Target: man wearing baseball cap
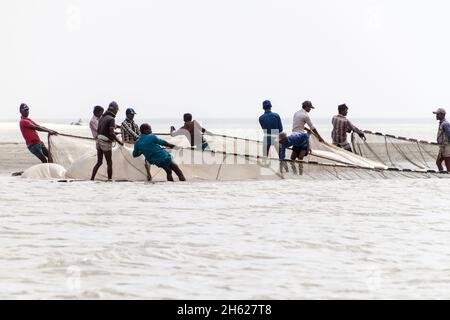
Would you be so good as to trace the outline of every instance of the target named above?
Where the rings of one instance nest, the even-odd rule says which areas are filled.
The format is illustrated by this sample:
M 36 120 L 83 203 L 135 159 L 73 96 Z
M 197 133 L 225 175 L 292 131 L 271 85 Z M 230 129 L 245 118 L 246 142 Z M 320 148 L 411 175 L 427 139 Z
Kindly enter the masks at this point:
M 278 114 L 271 111 L 272 106 L 270 100 L 264 100 L 263 103 L 264 114 L 259 117 L 259 122 L 264 132 L 263 151 L 263 156 L 268 156 L 270 148 L 273 145 L 279 153 L 278 147 L 278 143 L 276 143 L 279 134 L 283 131 L 283 127 L 280 116 Z
M 55 135 L 59 134 L 56 131 L 43 127 L 39 125 L 29 118 L 29 107 L 24 103 L 22 103 L 19 108 L 21 114 L 21 118 L 19 123 L 21 132 L 23 136 L 27 146 L 30 152 L 36 156 L 42 163 L 49 163 L 53 162 L 51 155 L 45 145 L 41 140 L 37 132 L 37 131 L 46 132 L 51 135 Z
M 134 122 L 134 117 L 136 113 L 133 108 L 127 108 L 125 113 L 127 118 L 122 122 L 121 127 L 121 131 L 122 141 L 126 144 L 130 145 L 134 145 L 138 139 L 141 133 L 138 125 Z M 147 180 L 151 182 L 152 176 L 151 178 L 150 167 L 146 160 L 144 164 L 147 174 Z
M 138 125 L 134 122 L 134 117 L 136 113 L 133 108 L 130 108 L 126 109 L 126 119 L 122 122 L 121 127 L 121 131 L 122 141 L 125 143 L 130 144 L 134 144 L 135 141 L 139 138 L 140 132 Z
M 444 170 L 441 162 L 445 162 L 445 164 L 447 171 L 450 171 L 450 123 L 446 120 L 445 115 L 446 117 L 446 112 L 444 108 L 439 108 L 432 113 L 436 115 L 436 120 L 438 120 L 439 124 L 437 138 L 437 142 L 439 145 L 439 153 L 436 162 L 437 168 L 438 166 L 439 171 L 443 172 Z
M 314 109 L 314 107 L 311 102 L 312 101 L 304 101 L 302 104 L 302 109 L 301 109 L 294 114 L 293 121 L 293 127 L 292 131 L 295 132 L 301 132 L 299 133 L 305 132 L 305 124 L 308 124 L 309 128 L 318 138 L 320 142 L 324 142 L 323 138 L 320 135 L 317 130 L 312 123 L 308 113 L 313 109 Z

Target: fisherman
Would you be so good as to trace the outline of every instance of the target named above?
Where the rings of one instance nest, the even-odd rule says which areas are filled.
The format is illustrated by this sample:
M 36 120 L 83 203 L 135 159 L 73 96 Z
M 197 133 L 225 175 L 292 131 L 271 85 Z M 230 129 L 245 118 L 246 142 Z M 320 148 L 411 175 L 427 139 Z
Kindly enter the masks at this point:
M 125 113 L 126 119 L 122 123 L 120 128 L 121 130 L 122 141 L 126 144 L 130 145 L 134 145 L 138 138 L 139 138 L 140 132 L 139 126 L 135 123 L 134 118 L 136 114 L 135 110 L 132 108 L 127 108 Z M 144 164 L 147 174 L 147 180 L 151 182 L 152 176 L 151 178 L 150 167 L 146 160 Z
M 360 137 L 362 139 L 366 140 L 364 133 L 350 122 L 346 117 L 348 113 L 348 108 L 345 103 L 338 106 L 338 115 L 336 115 L 332 118 L 332 122 L 333 128 L 331 136 L 332 136 L 333 145 L 335 145 L 352 153 L 352 149 L 350 145 L 347 140 L 347 133 L 356 132 Z
M 263 101 L 263 106 L 264 114 L 259 117 L 259 122 L 264 132 L 263 149 L 263 155 L 267 157 L 269 154 L 270 148 L 272 145 L 277 149 L 277 153 L 279 153 L 277 140 L 279 134 L 283 131 L 283 127 L 281 119 L 278 114 L 271 111 L 272 107 L 270 100 Z
M 122 123 L 120 129 L 121 129 L 121 133 L 122 141 L 125 143 L 130 144 L 134 144 L 137 139 L 139 138 L 140 132 L 138 125 L 134 122 L 134 117 L 136 113 L 133 108 L 129 108 L 127 109 L 126 110 L 126 118 Z
M 46 132 L 51 135 L 57 135 L 57 132 L 39 125 L 29 118 L 29 107 L 24 103 L 22 103 L 19 108 L 21 114 L 21 118 L 19 123 L 21 132 L 28 148 L 30 152 L 40 159 L 42 163 L 52 163 L 53 161 L 50 153 L 44 144 L 39 137 L 37 131 Z
M 146 160 L 146 161 L 161 168 L 166 172 L 168 181 L 174 181 L 172 174 L 173 170 L 181 182 L 186 180 L 181 170 L 173 160 L 171 154 L 161 147 L 162 146 L 173 148 L 176 146 L 165 141 L 152 134 L 152 130 L 149 124 L 145 123 L 140 126 L 141 134 L 138 139 L 134 144 L 133 157 L 138 157 L 143 154 Z
M 184 135 L 190 142 L 191 147 L 196 146 L 197 149 L 202 151 L 210 149 L 208 143 L 203 135 L 204 133 L 213 134 L 207 130 L 200 125 L 196 120 L 192 120 L 192 114 L 188 113 L 183 114 L 184 125 L 180 129 L 176 130 L 174 126 L 171 126 L 170 131 L 172 137 L 180 135 Z
M 107 164 L 107 168 L 108 180 L 111 180 L 113 171 L 112 162 L 112 145 L 114 141 L 118 143 L 123 147 L 123 142 L 118 139 L 115 134 L 114 129 L 116 128 L 115 119 L 120 106 L 114 101 L 109 104 L 109 106 L 107 110 L 100 119 L 98 125 L 98 133 L 96 141 L 97 143 L 97 162 L 93 169 L 91 180 L 94 180 L 98 170 L 101 166 L 103 162 L 103 156 L 105 157 Z
M 312 122 L 308 113 L 313 109 L 314 109 L 314 107 L 311 102 L 312 101 L 304 101 L 302 104 L 302 109 L 298 111 L 294 114 L 293 121 L 293 127 L 292 131 L 294 132 L 298 132 L 302 133 L 305 132 L 305 124 L 308 124 L 310 130 L 318 137 L 319 141 L 323 143 L 324 141 L 312 123 Z
M 448 173 L 450 170 L 450 123 L 446 119 L 446 112 L 444 108 L 439 108 L 433 112 L 436 116 L 436 120 L 438 120 L 439 124 L 437 138 L 437 142 L 439 145 L 439 153 L 436 162 L 436 164 L 440 172 L 444 171 L 442 164 L 444 162 Z
M 97 137 L 98 124 L 99 120 L 103 114 L 104 110 L 104 108 L 100 106 L 95 106 L 93 110 L 93 115 L 89 123 L 89 125 L 93 138 L 96 139 Z
M 303 160 L 304 156 L 311 152 L 309 141 L 309 137 L 308 133 L 304 132 L 302 133 L 294 133 L 288 136 L 286 133 L 279 133 L 279 140 L 280 145 L 279 160 L 285 160 L 286 148 L 292 147 L 292 151 L 290 159 L 293 160 L 300 159 L 298 160 Z

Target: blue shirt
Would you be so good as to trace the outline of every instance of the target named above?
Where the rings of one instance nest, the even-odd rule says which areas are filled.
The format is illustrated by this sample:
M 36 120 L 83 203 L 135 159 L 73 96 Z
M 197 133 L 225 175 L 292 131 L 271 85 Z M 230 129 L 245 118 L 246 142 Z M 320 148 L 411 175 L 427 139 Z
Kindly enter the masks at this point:
M 163 164 L 168 161 L 172 159 L 172 156 L 164 149 L 160 146 L 166 144 L 166 141 L 159 138 L 153 134 L 141 134 L 134 144 L 133 157 L 138 157 L 143 154 L 145 158 L 150 164 L 159 165 Z
M 284 161 L 285 157 L 286 148 L 291 146 L 300 148 L 306 151 L 309 147 L 309 135 L 306 133 L 295 133 L 287 137 L 287 145 L 280 144 L 280 149 L 279 158 Z
M 276 113 L 269 111 L 271 110 L 266 110 L 264 114 L 259 117 L 259 122 L 266 136 L 272 134 L 274 130 L 275 132 L 273 133 L 281 133 L 283 130 L 283 128 L 280 116 Z M 268 144 L 270 144 L 271 140 L 269 136 L 266 139 Z

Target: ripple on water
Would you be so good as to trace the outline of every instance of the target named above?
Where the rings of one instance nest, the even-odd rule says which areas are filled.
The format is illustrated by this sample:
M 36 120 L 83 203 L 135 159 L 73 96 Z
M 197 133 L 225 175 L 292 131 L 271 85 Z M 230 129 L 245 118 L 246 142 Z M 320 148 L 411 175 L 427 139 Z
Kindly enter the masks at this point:
M 450 298 L 450 291 L 448 234 L 450 229 L 450 217 L 446 214 L 450 201 L 441 195 L 448 193 L 450 182 L 446 180 L 303 181 L 299 180 L 229 182 L 219 183 L 159 184 L 151 187 L 141 183 L 109 184 L 78 183 L 68 184 L 26 181 L 22 179 L 4 178 L 0 187 L 0 238 L 2 249 L 1 283 L 9 285 L 2 287 L 0 298 L 24 297 L 29 298 L 85 299 L 144 298 L 228 298 L 233 299 L 272 298 Z M 78 280 L 81 287 L 75 290 L 67 285 Z

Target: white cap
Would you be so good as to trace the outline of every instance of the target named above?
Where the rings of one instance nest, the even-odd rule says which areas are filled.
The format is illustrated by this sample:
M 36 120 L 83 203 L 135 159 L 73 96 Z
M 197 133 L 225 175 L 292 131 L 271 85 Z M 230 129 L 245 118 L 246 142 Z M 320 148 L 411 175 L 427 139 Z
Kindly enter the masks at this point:
M 439 108 L 435 111 L 433 111 L 433 114 L 446 114 L 446 112 L 444 108 Z

